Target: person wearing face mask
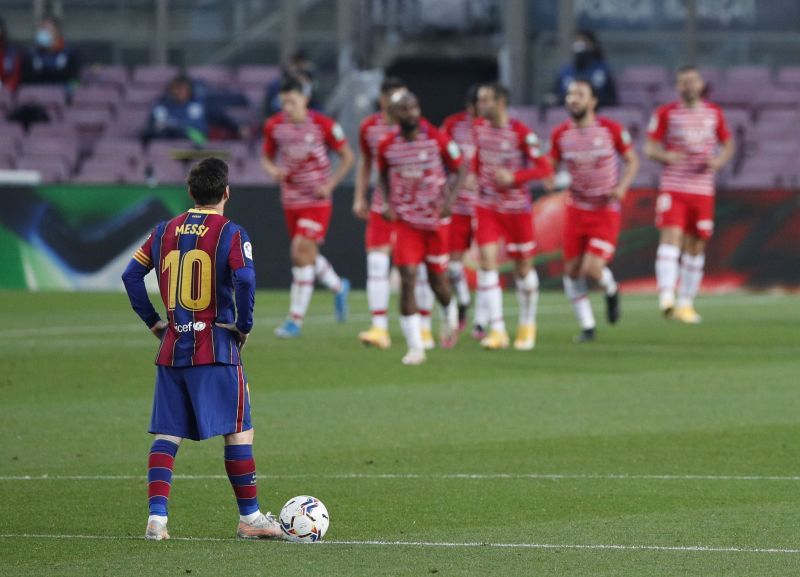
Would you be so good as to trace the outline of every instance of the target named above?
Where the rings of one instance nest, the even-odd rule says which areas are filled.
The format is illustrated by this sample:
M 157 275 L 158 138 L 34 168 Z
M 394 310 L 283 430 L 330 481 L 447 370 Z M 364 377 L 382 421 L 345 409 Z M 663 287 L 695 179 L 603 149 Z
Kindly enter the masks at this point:
M 616 106 L 618 102 L 616 88 L 613 76 L 607 62 L 601 45 L 596 35 L 591 30 L 581 30 L 576 33 L 572 46 L 573 61 L 561 67 L 559 71 L 554 92 L 557 96 L 559 103 L 564 104 L 567 92 L 571 83 L 577 79 L 587 79 L 591 84 L 598 100 L 598 107 L 611 106 Z
M 0 91 L 5 90 L 12 92 L 16 91 L 18 85 L 20 80 L 21 68 L 21 60 L 19 52 L 15 47 L 9 44 L 6 25 L 4 20 L 0 17 Z
M 35 35 L 35 43 L 27 52 L 23 60 L 22 79 L 22 84 L 63 84 L 69 90 L 78 82 L 80 65 L 77 52 L 65 43 L 58 20 L 52 16 L 45 16 L 40 20 Z

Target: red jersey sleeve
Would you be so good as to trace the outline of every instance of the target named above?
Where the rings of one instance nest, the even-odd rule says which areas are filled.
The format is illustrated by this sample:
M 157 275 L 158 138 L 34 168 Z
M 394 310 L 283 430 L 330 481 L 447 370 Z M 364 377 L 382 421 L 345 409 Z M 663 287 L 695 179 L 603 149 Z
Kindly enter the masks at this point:
M 359 127 L 359 147 L 362 155 L 367 158 L 368 161 L 371 156 L 371 152 L 367 138 L 367 129 L 369 125 L 371 116 L 362 121 Z
M 460 168 L 464 161 L 461 151 L 456 142 L 449 137 L 444 133 L 431 126 L 431 133 L 437 141 L 443 162 L 449 171 L 456 172 Z
M 611 133 L 615 148 L 620 155 L 626 154 L 632 148 L 632 140 L 628 131 L 620 124 L 614 121 L 607 119 L 602 119 L 601 121 Z
M 665 139 L 666 132 L 668 111 L 668 107 L 660 107 L 652 115 L 648 125 L 647 136 L 649 139 L 661 142 Z
M 315 116 L 314 121 L 323 129 L 323 135 L 326 145 L 332 150 L 337 151 L 343 148 L 347 143 L 347 141 L 343 130 L 340 124 L 334 120 L 324 115 L 319 114 Z
M 379 173 L 385 171 L 389 168 L 387 159 L 385 154 L 387 149 L 393 140 L 396 135 L 387 135 L 379 144 L 377 148 L 377 156 L 376 161 Z
M 263 154 L 269 158 L 274 158 L 277 150 L 277 147 L 273 132 L 274 127 L 277 122 L 277 117 L 273 116 L 265 121 L 263 129 Z
M 154 229 L 140 248 L 136 250 L 132 258 L 149 270 L 154 267 L 151 256 L 151 249 L 155 232 Z
M 557 166 L 561 161 L 560 139 L 565 129 L 565 125 L 562 124 L 557 126 L 552 132 L 550 142 L 550 154 L 553 160 L 553 164 Z
M 718 139 L 720 143 L 725 143 L 729 140 L 731 136 L 725 117 L 721 108 L 716 107 L 716 111 L 718 119 L 717 126 L 716 134 Z
M 531 180 L 535 180 L 545 178 L 551 175 L 553 171 L 550 163 L 547 157 L 542 154 L 541 149 L 540 142 L 536 134 L 522 123 L 517 123 L 515 129 L 519 138 L 518 143 L 519 148 L 530 163 L 530 167 L 517 171 L 514 175 L 514 182 L 515 186 L 520 186 Z

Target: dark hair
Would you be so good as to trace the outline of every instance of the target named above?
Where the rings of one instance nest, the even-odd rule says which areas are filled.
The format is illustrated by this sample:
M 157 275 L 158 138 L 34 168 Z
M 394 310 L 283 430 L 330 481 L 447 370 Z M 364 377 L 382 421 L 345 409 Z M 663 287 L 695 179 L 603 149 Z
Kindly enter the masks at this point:
M 594 31 L 587 29 L 578 29 L 575 34 L 577 36 L 582 36 L 589 40 L 593 44 L 594 50 L 595 55 L 600 59 L 604 59 L 604 51 L 602 45 Z
M 501 98 L 508 102 L 509 98 L 509 91 L 503 84 L 498 81 L 494 81 L 496 82 L 486 83 L 481 86 L 488 88 L 492 90 L 496 98 Z
M 385 77 L 381 84 L 380 89 L 381 94 L 387 94 L 401 88 L 406 88 L 406 83 L 398 77 L 393 76 Z
M 481 85 L 479 84 L 474 84 L 469 87 L 465 95 L 465 101 L 464 101 L 467 106 L 476 106 L 478 98 L 478 91 Z
M 286 75 L 282 78 L 280 89 L 280 93 L 285 93 L 295 91 L 305 95 L 304 85 L 302 81 L 295 76 L 291 75 Z
M 676 77 L 681 74 L 687 72 L 698 72 L 699 74 L 699 70 L 697 66 L 693 64 L 687 64 L 680 66 L 676 71 Z
M 190 194 L 195 201 L 201 205 L 217 204 L 221 201 L 228 183 L 228 165 L 218 158 L 210 157 L 202 160 L 193 166 L 186 180 Z
M 589 88 L 591 96 L 596 99 L 598 98 L 597 92 L 594 86 L 591 82 L 590 79 L 584 76 L 573 78 L 572 82 L 580 83 L 585 85 Z

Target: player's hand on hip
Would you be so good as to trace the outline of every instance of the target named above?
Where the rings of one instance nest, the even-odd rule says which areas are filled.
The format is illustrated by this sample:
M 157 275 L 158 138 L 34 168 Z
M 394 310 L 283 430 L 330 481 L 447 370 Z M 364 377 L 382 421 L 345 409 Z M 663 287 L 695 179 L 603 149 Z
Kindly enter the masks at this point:
M 162 339 L 167 328 L 167 322 L 163 320 L 158 320 L 150 329 L 151 331 L 158 340 L 162 340 Z
M 621 186 L 616 186 L 610 191 L 610 195 L 613 199 L 620 200 L 620 201 L 624 198 L 627 191 Z
M 713 171 L 717 171 L 721 168 L 723 164 L 718 157 L 713 157 L 708 159 L 707 163 L 707 167 Z
M 330 198 L 333 191 L 333 187 L 331 183 L 325 183 L 317 188 L 314 193 L 316 197 L 324 199 Z
M 239 330 L 234 323 L 214 323 L 217 327 L 225 329 L 231 331 L 233 335 L 237 342 L 237 345 L 240 350 L 243 349 L 249 336 L 249 333 L 244 333 Z
M 355 217 L 363 220 L 367 220 L 369 215 L 369 209 L 367 204 L 364 199 L 355 199 L 353 205 L 352 211 Z
M 285 170 L 281 168 L 277 168 L 269 173 L 273 180 L 277 183 L 282 183 L 287 180 L 287 174 Z
M 497 168 L 494 174 L 494 178 L 495 182 L 498 186 L 504 187 L 508 187 L 512 185 L 514 181 L 514 177 L 513 173 L 509 170 L 504 168 Z
M 442 206 L 439 211 L 439 218 L 443 219 L 446 218 L 450 217 L 452 213 L 452 208 L 450 204 L 449 203 Z
M 382 215 L 384 219 L 391 222 L 396 220 L 396 216 L 394 211 L 390 206 L 386 206 L 386 207 L 383 212 Z

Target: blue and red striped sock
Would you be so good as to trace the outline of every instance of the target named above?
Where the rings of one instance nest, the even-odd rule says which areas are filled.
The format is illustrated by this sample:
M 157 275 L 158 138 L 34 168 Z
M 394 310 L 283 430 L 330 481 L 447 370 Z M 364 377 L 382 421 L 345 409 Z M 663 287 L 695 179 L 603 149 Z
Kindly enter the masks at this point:
M 149 511 L 150 515 L 167 516 L 167 507 L 171 486 L 174 462 L 179 446 L 173 442 L 163 439 L 156 439 L 151 447 L 148 462 L 148 491 Z
M 254 463 L 252 445 L 226 445 L 224 449 L 225 468 L 237 500 L 239 511 L 242 516 L 249 515 L 259 510 L 257 495 L 255 461 Z

